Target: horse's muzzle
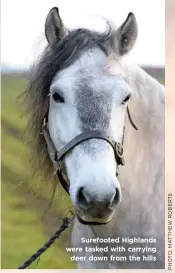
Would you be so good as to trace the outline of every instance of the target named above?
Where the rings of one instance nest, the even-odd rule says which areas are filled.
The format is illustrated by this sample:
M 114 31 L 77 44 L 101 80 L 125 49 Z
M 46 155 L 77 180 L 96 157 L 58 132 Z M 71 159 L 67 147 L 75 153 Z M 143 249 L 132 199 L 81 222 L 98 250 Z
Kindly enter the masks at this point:
M 89 224 L 93 222 L 102 224 L 106 224 L 107 223 L 112 219 L 113 213 L 115 209 L 121 200 L 121 193 L 120 189 L 116 188 L 112 188 L 109 194 L 109 192 L 108 192 L 99 200 L 96 196 L 90 195 L 85 188 L 80 188 L 78 191 L 77 195 L 76 204 L 77 210 L 76 208 L 78 218 L 80 222 L 81 222 L 85 221 L 88 225 L 89 222 Z

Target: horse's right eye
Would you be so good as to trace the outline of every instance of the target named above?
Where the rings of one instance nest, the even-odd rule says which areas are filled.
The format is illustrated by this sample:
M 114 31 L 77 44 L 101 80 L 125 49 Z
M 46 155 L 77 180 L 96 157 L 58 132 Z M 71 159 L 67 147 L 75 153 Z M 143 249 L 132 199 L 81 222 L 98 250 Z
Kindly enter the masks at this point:
M 126 101 L 127 103 L 129 99 L 130 99 L 131 95 L 130 93 L 129 96 L 128 94 L 124 100 L 123 100 L 121 104 L 124 105 L 125 105 Z
M 59 93 L 55 92 L 53 94 L 53 98 L 55 102 L 57 102 L 64 103 L 64 99 Z

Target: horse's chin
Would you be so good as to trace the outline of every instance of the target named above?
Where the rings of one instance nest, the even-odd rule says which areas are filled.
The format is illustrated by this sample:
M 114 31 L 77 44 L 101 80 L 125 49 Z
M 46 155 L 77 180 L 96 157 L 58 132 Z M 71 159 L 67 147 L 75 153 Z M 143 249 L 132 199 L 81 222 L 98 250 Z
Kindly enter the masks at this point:
M 93 217 L 90 215 L 86 214 L 82 215 L 78 214 L 78 217 L 77 217 L 79 221 L 79 222 L 83 223 L 83 222 L 88 225 L 88 224 L 90 225 L 94 224 L 95 225 L 102 224 L 106 224 L 110 222 L 112 220 L 114 212 L 113 211 L 110 215 L 103 217 Z

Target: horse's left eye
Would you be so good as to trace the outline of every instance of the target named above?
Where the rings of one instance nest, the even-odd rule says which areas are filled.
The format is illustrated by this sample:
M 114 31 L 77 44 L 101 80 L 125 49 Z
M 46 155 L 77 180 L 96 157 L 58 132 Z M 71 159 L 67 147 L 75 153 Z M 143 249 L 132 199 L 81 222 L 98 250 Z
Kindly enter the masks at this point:
M 64 99 L 59 93 L 55 92 L 53 94 L 53 98 L 55 102 L 57 102 L 64 103 Z
M 123 100 L 121 104 L 123 105 L 130 99 L 131 95 L 129 95 L 131 94 L 127 95 L 125 99 Z

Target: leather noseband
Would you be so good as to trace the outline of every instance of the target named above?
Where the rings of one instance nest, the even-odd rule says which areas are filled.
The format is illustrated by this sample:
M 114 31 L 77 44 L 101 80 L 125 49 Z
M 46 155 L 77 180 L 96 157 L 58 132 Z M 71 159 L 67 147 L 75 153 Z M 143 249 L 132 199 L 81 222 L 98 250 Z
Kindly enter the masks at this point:
M 78 135 L 69 142 L 58 152 L 50 136 L 48 129 L 46 118 L 45 117 L 42 128 L 42 133 L 44 137 L 47 144 L 47 146 L 50 158 L 53 164 L 55 169 L 55 173 L 56 173 L 59 179 L 61 184 L 66 192 L 69 194 L 69 185 L 67 181 L 66 176 L 63 171 L 62 168 L 62 161 L 65 155 L 69 152 L 75 147 L 79 144 L 87 140 L 92 139 L 102 139 L 109 143 L 113 149 L 115 156 L 115 157 L 117 164 L 117 168 L 119 164 L 120 165 L 124 165 L 125 164 L 124 160 L 123 151 L 124 131 L 123 133 L 123 137 L 122 144 L 118 142 L 115 142 L 115 140 L 104 132 L 95 130 L 84 132 Z M 118 171 L 117 170 L 116 175 L 118 175 Z

